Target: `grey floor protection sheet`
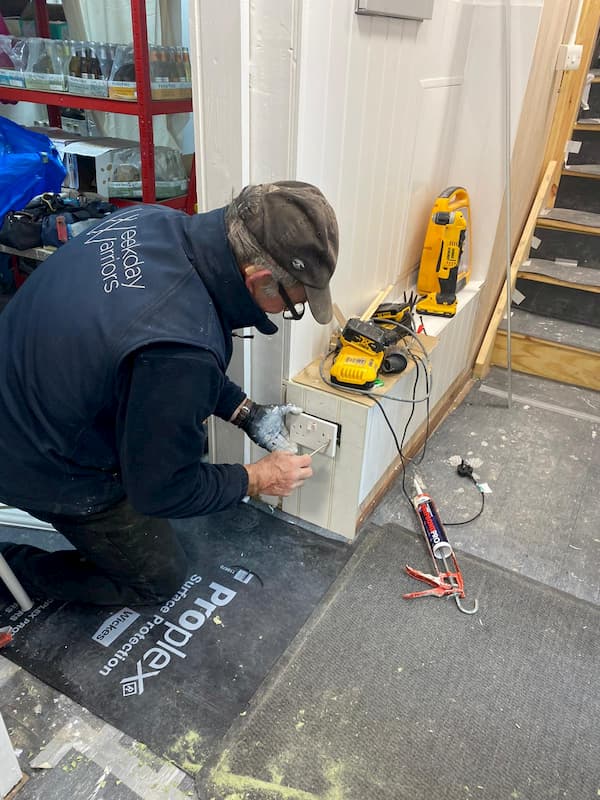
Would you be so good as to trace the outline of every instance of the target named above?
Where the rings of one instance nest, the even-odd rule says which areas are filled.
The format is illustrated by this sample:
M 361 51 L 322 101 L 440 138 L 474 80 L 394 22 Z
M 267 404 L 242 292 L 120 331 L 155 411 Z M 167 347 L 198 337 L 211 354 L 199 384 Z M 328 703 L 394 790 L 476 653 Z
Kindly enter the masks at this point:
M 331 591 L 288 650 L 286 657 L 255 697 L 245 718 L 237 720 L 225 739 L 220 757 L 198 775 L 199 797 L 215 800 L 420 800 L 592 800 L 600 795 L 599 607 L 472 556 L 458 554 L 469 598 L 479 598 L 480 612 L 470 617 L 459 612 L 452 598 L 402 599 L 403 593 L 428 588 L 404 574 L 404 564 L 429 572 L 433 571 L 421 537 L 397 525 L 370 525 L 363 532 L 361 542 Z
M 15 604 L 0 601 L 0 628 L 11 624 L 15 634 L 14 641 L 2 650 L 2 654 L 160 755 L 168 758 L 193 776 L 199 773 L 234 720 L 245 714 L 248 702 L 324 595 L 350 555 L 349 546 L 318 536 L 253 506 L 243 504 L 232 511 L 174 523 L 191 562 L 189 578 L 169 601 L 157 606 L 129 608 L 100 608 L 45 600 L 23 615 Z M 39 546 L 44 546 L 44 532 L 40 533 Z

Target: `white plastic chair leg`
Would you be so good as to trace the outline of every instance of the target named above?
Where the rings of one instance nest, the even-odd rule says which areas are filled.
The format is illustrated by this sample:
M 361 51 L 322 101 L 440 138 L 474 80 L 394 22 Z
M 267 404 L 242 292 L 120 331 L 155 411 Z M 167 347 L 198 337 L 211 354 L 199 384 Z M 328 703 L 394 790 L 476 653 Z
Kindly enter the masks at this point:
M 32 608 L 33 603 L 10 567 L 3 555 L 0 553 L 0 577 L 20 607 L 22 611 L 27 611 Z

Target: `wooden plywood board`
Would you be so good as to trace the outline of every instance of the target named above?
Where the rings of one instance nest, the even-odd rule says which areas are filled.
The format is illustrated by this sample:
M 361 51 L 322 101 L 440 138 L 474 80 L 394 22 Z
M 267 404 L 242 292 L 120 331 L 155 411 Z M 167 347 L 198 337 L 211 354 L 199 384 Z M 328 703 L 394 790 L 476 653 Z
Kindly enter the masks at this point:
M 600 354 L 587 351 L 554 342 L 544 341 L 513 333 L 511 337 L 511 362 L 514 370 L 600 391 Z M 496 337 L 492 358 L 492 364 L 507 368 L 507 334 L 503 331 L 499 331 Z

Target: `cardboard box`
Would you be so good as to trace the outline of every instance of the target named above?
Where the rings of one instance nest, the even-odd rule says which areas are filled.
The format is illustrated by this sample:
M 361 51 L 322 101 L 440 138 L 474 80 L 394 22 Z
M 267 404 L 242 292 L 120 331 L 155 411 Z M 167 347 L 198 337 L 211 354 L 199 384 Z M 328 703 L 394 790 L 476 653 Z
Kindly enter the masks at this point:
M 62 160 L 64 160 L 64 149 L 66 145 L 80 138 L 79 134 L 71 131 L 67 131 L 62 129 L 48 126 L 29 126 L 27 129 L 46 136 L 49 138 L 59 154 Z
M 57 73 L 38 73 L 27 71 L 23 73 L 25 80 L 25 87 L 36 91 L 55 92 L 64 92 L 67 87 L 67 80 L 65 75 Z
M 151 82 L 151 92 L 153 100 L 169 100 L 190 99 L 192 96 L 192 88 L 190 82 L 183 82 L 176 84 L 170 84 L 162 82 Z M 108 81 L 108 94 L 111 99 L 127 101 L 137 101 L 137 89 L 136 82 Z
M 0 85 L 16 88 L 25 88 L 25 75 L 23 72 L 12 69 L 4 68 L 0 68 Z
M 181 196 L 187 193 L 188 187 L 188 179 L 175 179 L 173 180 L 156 180 L 155 185 L 156 197 L 158 200 Z M 110 184 L 110 197 L 131 198 L 138 199 L 142 197 L 142 181 L 112 181 Z
M 68 76 L 67 81 L 69 94 L 106 98 L 108 95 L 108 80 L 98 79 L 99 80 L 78 77 Z
M 139 147 L 139 143 L 134 141 L 114 138 L 90 137 L 73 141 L 65 144 L 63 162 L 67 170 L 67 176 L 63 184 L 67 188 L 77 189 L 83 192 L 96 192 L 104 198 L 109 198 L 109 185 L 112 176 L 113 156 L 115 151 L 124 147 Z

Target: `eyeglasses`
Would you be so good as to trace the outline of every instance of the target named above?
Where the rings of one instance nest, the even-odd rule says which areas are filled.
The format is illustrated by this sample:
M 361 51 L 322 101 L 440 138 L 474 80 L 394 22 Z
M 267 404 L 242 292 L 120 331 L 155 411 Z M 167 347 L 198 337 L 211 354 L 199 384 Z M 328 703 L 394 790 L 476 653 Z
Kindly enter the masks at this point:
M 286 308 L 283 312 L 283 318 L 287 320 L 299 320 L 303 317 L 305 310 L 305 303 L 301 302 L 294 304 L 281 282 L 278 282 L 278 292 L 285 304 Z

